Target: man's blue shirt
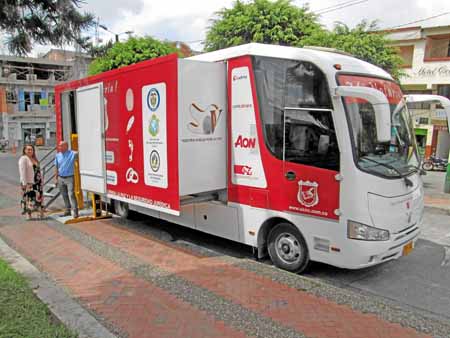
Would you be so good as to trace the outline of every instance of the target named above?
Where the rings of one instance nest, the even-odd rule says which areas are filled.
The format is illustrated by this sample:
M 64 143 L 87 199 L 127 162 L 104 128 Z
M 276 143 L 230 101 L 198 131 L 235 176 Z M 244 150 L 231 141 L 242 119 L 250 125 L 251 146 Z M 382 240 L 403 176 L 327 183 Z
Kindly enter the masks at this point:
M 55 158 L 55 165 L 57 166 L 58 170 L 58 175 L 63 177 L 72 176 L 74 175 L 74 163 L 77 153 L 71 150 L 67 150 L 66 152 L 62 153 L 57 153 L 57 154 Z

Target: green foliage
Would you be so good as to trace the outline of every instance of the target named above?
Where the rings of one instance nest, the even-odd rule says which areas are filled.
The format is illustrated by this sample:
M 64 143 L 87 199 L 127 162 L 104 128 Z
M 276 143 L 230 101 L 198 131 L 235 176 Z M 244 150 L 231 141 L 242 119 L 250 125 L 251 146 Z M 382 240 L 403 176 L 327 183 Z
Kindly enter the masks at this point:
M 106 55 L 109 49 L 113 47 L 114 43 L 110 40 L 105 44 L 101 45 L 94 45 L 89 39 L 82 47 L 91 57 L 95 58 L 107 56 Z
M 124 42 L 119 42 L 114 44 L 111 48 L 107 50 L 106 55 L 95 60 L 89 65 L 89 75 L 94 75 L 106 71 L 118 68 L 146 60 L 178 52 L 178 50 L 168 42 L 164 42 L 148 37 L 135 38 L 133 37 Z
M 284 45 L 298 45 L 304 37 L 309 35 L 318 30 L 322 29 L 316 17 L 313 13 L 309 12 L 307 7 L 298 7 L 292 4 L 292 0 L 278 0 L 273 2 L 268 0 L 253 0 L 247 3 L 239 0 L 237 0 L 231 9 L 225 8 L 216 13 L 216 17 L 213 21 L 207 33 L 205 43 L 205 50 L 212 51 L 232 46 L 253 42 Z
M 337 23 L 332 31 L 319 30 L 302 40 L 301 46 L 317 46 L 335 48 L 349 53 L 358 58 L 378 66 L 384 69 L 391 74 L 394 78 L 398 79 L 402 74 L 400 67 L 402 60 L 394 47 L 389 46 L 389 42 L 386 38 L 386 35 L 380 32 L 374 32 L 377 27 L 376 22 L 371 22 L 363 21 L 352 29 L 342 23 Z
M 51 314 L 46 305 L 36 298 L 25 279 L 10 268 L 4 261 L 0 260 L 0 338 L 48 337 L 75 338 L 77 335 L 71 332 L 61 324 L 57 322 Z
M 25 55 L 31 51 L 33 42 L 44 44 L 48 43 L 59 46 L 70 43 L 78 42 L 82 31 L 92 26 L 94 22 L 94 18 L 92 14 L 80 13 L 78 9 L 83 0 L 8 0 L 0 2 L 0 30 L 6 33 L 8 49 L 14 54 Z
M 292 4 L 291 0 L 278 0 L 273 2 L 268 0 L 252 0 L 248 2 L 237 0 L 231 9 L 225 8 L 216 13 L 216 17 L 213 21 L 207 33 L 205 43 L 205 50 L 211 51 L 251 42 L 296 46 L 317 46 L 335 48 L 350 53 L 356 57 L 383 68 L 398 79 L 402 74 L 400 67 L 402 61 L 395 48 L 389 46 L 385 34 L 372 32 L 377 28 L 376 22 L 363 21 L 352 29 L 341 23 L 337 23 L 332 31 L 325 30 L 318 22 L 317 16 L 310 12 L 307 7 L 298 7 Z

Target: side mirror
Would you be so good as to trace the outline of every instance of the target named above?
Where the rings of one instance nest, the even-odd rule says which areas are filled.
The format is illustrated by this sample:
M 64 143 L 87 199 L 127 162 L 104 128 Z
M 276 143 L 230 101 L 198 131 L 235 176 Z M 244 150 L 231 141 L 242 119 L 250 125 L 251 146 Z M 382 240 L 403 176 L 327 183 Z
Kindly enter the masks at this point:
M 446 113 L 448 126 L 450 127 L 450 100 L 446 97 L 438 95 L 418 94 L 408 94 L 410 95 L 405 95 L 404 97 L 407 103 L 424 102 L 436 102 L 440 103 L 443 107 Z
M 323 155 L 327 154 L 328 152 L 329 147 L 330 139 L 329 135 L 320 135 L 318 147 L 318 154 Z
M 335 95 L 343 97 L 353 97 L 365 100 L 372 104 L 375 114 L 377 134 L 377 139 L 379 143 L 388 142 L 391 140 L 391 113 L 389 103 L 387 97 L 380 91 L 369 87 L 355 86 L 338 86 L 335 90 Z

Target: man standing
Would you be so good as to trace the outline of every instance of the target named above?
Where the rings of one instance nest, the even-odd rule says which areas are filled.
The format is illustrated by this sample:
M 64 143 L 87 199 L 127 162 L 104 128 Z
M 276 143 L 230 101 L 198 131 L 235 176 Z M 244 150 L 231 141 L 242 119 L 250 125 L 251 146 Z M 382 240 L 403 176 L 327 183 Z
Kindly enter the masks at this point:
M 58 146 L 58 152 L 55 159 L 56 173 L 56 182 L 62 195 L 65 205 L 65 211 L 64 216 L 69 216 L 71 213 L 72 208 L 73 217 L 76 218 L 78 217 L 78 207 L 76 198 L 74 192 L 74 164 L 77 154 L 78 153 L 68 149 L 68 143 L 65 141 L 61 141 Z

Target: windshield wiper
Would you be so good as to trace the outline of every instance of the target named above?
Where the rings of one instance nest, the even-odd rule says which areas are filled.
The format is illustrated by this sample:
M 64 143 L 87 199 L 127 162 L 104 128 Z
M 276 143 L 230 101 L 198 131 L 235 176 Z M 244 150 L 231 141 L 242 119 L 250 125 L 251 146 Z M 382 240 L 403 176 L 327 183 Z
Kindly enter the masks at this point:
M 366 156 L 362 156 L 361 159 L 369 161 L 385 167 L 386 168 L 390 169 L 396 172 L 401 179 L 402 177 L 404 181 L 406 186 L 408 187 L 412 187 L 413 186 L 413 182 L 408 178 L 401 173 L 398 169 L 391 165 L 371 159 Z
M 406 168 L 412 168 L 416 170 L 416 172 L 420 174 L 421 175 L 426 175 L 426 172 L 418 166 L 411 165 L 407 165 Z

